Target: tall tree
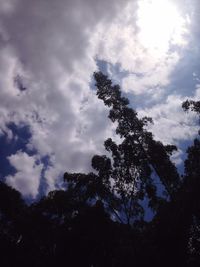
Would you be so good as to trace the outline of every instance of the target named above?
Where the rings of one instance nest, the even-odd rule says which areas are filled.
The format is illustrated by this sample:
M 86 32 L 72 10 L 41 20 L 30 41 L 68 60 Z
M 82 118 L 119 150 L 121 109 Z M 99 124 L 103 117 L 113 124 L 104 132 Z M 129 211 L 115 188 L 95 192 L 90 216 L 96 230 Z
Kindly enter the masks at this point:
M 116 132 L 121 138 L 121 143 L 118 144 L 110 138 L 104 142 L 105 148 L 111 155 L 110 157 L 103 155 L 102 156 L 96 155 L 92 158 L 92 167 L 96 170 L 96 174 L 92 173 L 88 174 L 72 174 L 66 173 L 64 177 L 68 182 L 68 187 L 79 193 L 79 196 L 83 195 L 86 199 L 90 198 L 94 199 L 97 198 L 102 200 L 106 208 L 119 220 L 128 224 L 132 224 L 136 220 L 143 218 L 144 213 L 142 202 L 145 196 L 149 199 L 149 206 L 154 209 L 158 208 L 161 198 L 158 197 L 156 191 L 157 187 L 151 173 L 153 173 L 159 178 L 165 189 L 168 199 L 172 198 L 179 186 L 180 182 L 180 178 L 173 163 L 170 161 L 170 155 L 177 148 L 174 146 L 165 146 L 160 142 L 154 140 L 152 134 L 147 129 L 147 125 L 153 121 L 147 117 L 139 119 L 135 110 L 130 107 L 128 99 L 122 96 L 119 85 L 113 85 L 110 79 L 105 75 L 100 72 L 94 74 L 94 78 L 96 82 L 97 92 L 98 98 L 104 101 L 104 104 L 110 108 L 109 117 L 112 122 L 117 122 Z

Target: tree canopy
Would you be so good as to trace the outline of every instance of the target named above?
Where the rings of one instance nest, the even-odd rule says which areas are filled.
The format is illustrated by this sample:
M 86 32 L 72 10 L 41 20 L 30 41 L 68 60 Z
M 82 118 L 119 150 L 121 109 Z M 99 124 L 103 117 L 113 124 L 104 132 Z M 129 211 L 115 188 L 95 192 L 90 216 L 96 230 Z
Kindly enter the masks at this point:
M 200 141 L 198 136 L 187 150 L 187 155 L 184 165 L 184 174 L 180 175 L 170 156 L 178 149 L 172 144 L 166 145 L 156 140 L 148 128 L 149 123 L 152 123 L 152 119 L 147 117 L 139 118 L 137 113 L 131 106 L 128 99 L 124 97 L 118 85 L 113 85 L 112 81 L 100 71 L 93 74 L 96 82 L 97 96 L 109 109 L 108 117 L 116 126 L 116 133 L 119 137 L 118 139 L 110 138 L 104 141 L 105 155 L 94 155 L 90 162 L 95 171 L 88 173 L 64 173 L 64 179 L 66 186 L 65 190 L 57 190 L 50 192 L 39 201 L 28 206 L 23 200 L 19 192 L 0 181 L 0 249 L 2 266 L 60 266 L 64 264 L 68 266 L 104 267 L 139 266 L 200 266 Z M 195 112 L 200 116 L 200 106 L 199 101 L 188 100 L 183 103 L 183 110 Z M 152 213 L 152 219 L 147 221 L 144 214 L 149 211 Z

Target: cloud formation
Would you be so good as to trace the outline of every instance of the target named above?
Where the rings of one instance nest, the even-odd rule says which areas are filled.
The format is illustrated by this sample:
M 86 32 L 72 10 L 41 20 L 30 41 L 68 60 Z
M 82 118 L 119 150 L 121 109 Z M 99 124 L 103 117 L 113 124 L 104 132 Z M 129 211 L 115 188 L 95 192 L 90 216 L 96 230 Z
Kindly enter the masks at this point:
M 37 163 L 37 158 L 34 156 L 32 157 L 25 153 L 20 151 L 18 151 L 15 155 L 11 155 L 8 159 L 11 165 L 16 169 L 16 173 L 12 176 L 10 175 L 6 177 L 6 179 L 7 183 L 21 192 L 25 197 L 29 197 L 34 198 L 37 196 L 40 183 L 41 172 L 42 170 L 42 165 Z
M 22 192 L 24 196 L 36 198 L 42 181 L 41 176 L 45 179 L 47 191 L 54 189 L 59 182 L 64 171 L 90 171 L 90 158 L 95 153 L 103 153 L 103 140 L 113 135 L 113 127 L 107 118 L 107 110 L 101 102 L 96 97 L 91 85 L 92 74 L 97 68 L 96 60 L 103 60 L 113 66 L 108 73 L 114 78 L 115 65 L 120 65 L 120 71 L 124 74 L 117 76 L 125 93 L 133 94 L 135 98 L 146 95 L 151 104 L 146 105 L 145 101 L 140 103 L 141 114 L 147 113 L 160 122 L 166 133 L 169 126 L 173 128 L 173 137 L 163 136 L 161 129 L 154 127 L 155 136 L 169 142 L 191 137 L 189 126 L 185 126 L 185 130 L 181 132 L 177 125 L 186 120 L 181 113 L 179 106 L 183 98 L 179 90 L 175 97 L 166 95 L 170 90 L 172 74 L 178 64 L 180 64 L 185 52 L 186 43 L 176 43 L 177 48 L 170 46 L 160 54 L 156 54 L 146 47 L 140 38 L 141 26 L 138 22 L 138 11 L 143 1 L 139 0 L 131 1 L 112 0 L 108 1 L 76 0 L 48 0 L 2 0 L 0 6 L 0 135 L 6 134 L 10 141 L 16 138 L 15 133 L 8 127 L 11 122 L 17 125 L 28 125 L 31 135 L 25 151 L 18 151 L 7 158 L 10 163 L 16 170 L 16 174 L 5 177 L 8 183 Z M 188 40 L 187 32 L 184 32 L 182 38 Z M 48 164 L 43 162 L 44 157 L 49 157 Z M 194 37 L 190 42 L 197 43 Z M 174 122 L 174 116 L 179 116 Z M 181 15 L 186 19 L 186 14 Z M 160 110 L 165 110 L 164 115 Z
M 0 7 L 1 16 L 0 23 L 0 54 L 1 58 L 0 63 L 1 74 L 0 78 L 1 88 L 1 131 L 9 133 L 11 139 L 12 135 L 7 125 L 13 121 L 16 125 L 23 124 L 29 126 L 32 136 L 27 147 L 27 153 L 35 149 L 38 159 L 48 155 L 51 163 L 44 174 L 48 185 L 47 191 L 54 189 L 57 179 L 67 169 L 73 171 L 81 171 L 90 169 L 90 158 L 95 152 L 103 149 L 103 140 L 113 132 L 109 122 L 105 121 L 106 113 L 104 106 L 97 100 L 94 92 L 90 90 L 89 85 L 92 73 L 96 70 L 96 55 L 94 37 L 99 24 L 105 25 L 111 22 L 112 18 L 118 14 L 118 10 L 126 5 L 120 1 L 103 1 L 95 2 L 87 0 L 83 3 L 79 1 L 42 1 L 29 1 L 17 0 L 1 2 Z M 29 181 L 30 187 L 25 183 L 27 171 L 23 168 L 19 168 L 19 162 L 23 165 L 25 154 L 16 153 L 8 158 L 10 162 L 18 171 L 15 176 L 6 178 L 7 182 L 19 190 L 25 195 L 29 194 L 34 197 L 39 186 L 37 181 L 35 187 L 31 185 L 31 177 Z M 28 156 L 28 166 L 34 175 L 36 169 L 33 158 Z M 20 90 L 19 83 L 13 82 L 19 76 L 21 85 L 26 90 Z

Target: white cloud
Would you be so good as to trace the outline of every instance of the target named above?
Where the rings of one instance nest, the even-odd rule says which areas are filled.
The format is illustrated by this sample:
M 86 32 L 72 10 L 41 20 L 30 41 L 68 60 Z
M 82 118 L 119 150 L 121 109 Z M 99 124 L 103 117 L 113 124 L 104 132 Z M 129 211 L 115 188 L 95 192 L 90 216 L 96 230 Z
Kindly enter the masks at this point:
M 174 144 L 178 145 L 180 141 L 185 141 L 190 140 L 194 138 L 198 131 L 197 116 L 191 113 L 185 113 L 182 109 L 182 102 L 187 99 L 177 95 L 169 95 L 164 103 L 157 104 L 150 108 L 147 108 L 143 110 L 139 110 L 140 116 L 148 116 L 153 118 L 154 124 L 150 126 L 150 129 L 153 133 L 156 139 L 160 140 L 166 144 Z
M 165 56 L 167 57 L 163 57 L 161 62 L 159 64 L 155 64 L 154 68 L 145 73 L 141 73 L 140 75 L 136 74 L 132 74 L 127 76 L 123 80 L 122 86 L 125 92 L 130 92 L 135 94 L 136 95 L 147 93 L 151 95 L 152 97 L 156 97 L 158 95 L 162 92 L 164 87 L 168 85 L 170 83 L 170 79 L 169 76 L 177 63 L 179 59 L 179 55 L 177 53 L 173 53 L 171 54 Z
M 155 98 L 170 81 L 169 75 L 175 67 L 179 59 L 180 55 L 173 51 L 168 51 L 161 57 L 155 57 L 139 40 L 137 21 L 138 1 L 104 0 L 100 1 L 86 0 L 82 1 L 76 0 L 37 0 L 33 1 L 29 0 L 3 0 L 0 4 L 0 123 L 0 133 L 7 133 L 11 141 L 13 137 L 7 126 L 9 122 L 29 125 L 32 136 L 27 146 L 29 150 L 33 149 L 37 150 L 37 155 L 31 157 L 21 151 L 8 157 L 10 162 L 18 170 L 14 176 L 8 176 L 6 181 L 26 195 L 36 197 L 39 184 L 39 179 L 42 166 L 35 164 L 36 159 L 40 159 L 47 154 L 50 158 L 51 164 L 44 173 L 49 190 L 53 190 L 59 177 L 65 170 L 74 171 L 90 171 L 90 159 L 93 154 L 103 152 L 103 140 L 113 135 L 113 127 L 107 118 L 107 111 L 90 87 L 91 75 L 97 68 L 95 58 L 102 59 L 113 64 L 120 64 L 122 70 L 131 74 L 122 81 L 125 91 L 137 94 L 146 93 Z M 171 113 L 170 97 L 168 102 L 151 110 L 156 118 L 161 109 L 170 106 L 167 112 Z M 19 74 L 26 89 L 22 93 L 13 81 L 14 77 Z M 184 138 L 188 135 L 179 132 L 174 123 L 173 134 L 179 138 Z M 169 124 L 159 117 L 160 122 L 167 127 L 172 125 L 173 115 Z M 158 137 L 163 137 L 159 127 L 154 129 Z M 134 77 L 135 72 L 143 74 L 142 78 Z M 27 162 L 26 167 L 20 162 Z M 29 178 L 26 178 L 30 167 Z
M 170 76 L 181 56 L 181 49 L 185 48 L 188 43 L 188 30 L 189 24 L 186 17 L 178 13 L 176 6 L 165 0 L 162 5 L 156 1 L 146 1 L 140 0 L 131 3 L 116 17 L 115 21 L 107 27 L 106 32 L 104 27 L 100 27 L 96 36 L 98 40 L 97 45 L 98 53 L 102 59 L 114 65 L 119 63 L 122 71 L 129 73 L 122 79 L 122 87 L 125 92 L 129 92 L 138 95 L 146 93 L 150 94 L 154 98 L 162 92 L 163 88 L 170 83 Z M 179 48 L 177 49 L 172 49 L 172 44 Z M 169 16 L 172 17 L 169 23 Z
M 8 159 L 11 165 L 16 169 L 16 173 L 12 176 L 10 176 L 10 175 L 6 177 L 6 182 L 11 186 L 15 188 L 20 191 L 24 196 L 29 197 L 35 198 L 37 196 L 40 183 L 40 179 L 42 168 L 42 164 L 37 164 L 37 159 L 34 155 L 32 157 L 25 153 L 20 151 L 18 151 L 15 155 L 11 155 Z
M 77 1 L 31 1 L 17 0 L 8 13 L 8 9 L 12 2 L 1 2 L 0 9 L 2 14 L 0 20 L 0 83 L 1 87 L 0 110 L 1 132 L 5 132 L 8 123 L 23 124 L 29 125 L 32 136 L 27 149 L 36 149 L 38 158 L 48 155 L 52 164 L 44 173 L 48 186 L 48 190 L 53 189 L 58 178 L 65 170 L 74 171 L 86 171 L 90 169 L 90 158 L 95 152 L 102 151 L 104 139 L 112 134 L 112 129 L 108 120 L 104 106 L 90 89 L 89 84 L 92 74 L 96 69 L 96 44 L 93 38 L 97 25 L 106 25 L 112 22 L 118 12 L 126 6 L 126 1 L 103 1 L 95 2 L 88 0 L 83 2 Z M 16 175 L 7 177 L 7 181 L 24 194 L 35 197 L 38 189 L 38 182 L 32 187 L 32 180 L 26 177 L 27 169 L 19 167 L 15 160 L 29 160 L 28 168 L 35 174 L 37 169 L 39 178 L 39 167 L 34 166 L 34 158 L 28 158 L 18 153 L 9 157 L 11 165 L 19 169 Z M 18 74 L 22 76 L 22 81 L 27 89 L 22 92 L 17 88 L 13 81 L 14 77 Z

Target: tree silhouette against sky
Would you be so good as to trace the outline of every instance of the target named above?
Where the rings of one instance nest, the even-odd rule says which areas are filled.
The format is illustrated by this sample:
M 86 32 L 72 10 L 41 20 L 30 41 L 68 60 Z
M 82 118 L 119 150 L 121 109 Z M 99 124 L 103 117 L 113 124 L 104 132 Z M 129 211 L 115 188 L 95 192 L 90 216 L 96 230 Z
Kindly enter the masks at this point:
M 200 141 L 198 136 L 187 150 L 187 155 L 184 165 L 184 174 L 180 176 L 170 157 L 177 147 L 170 145 L 164 145 L 160 142 L 155 140 L 152 133 L 148 131 L 148 124 L 153 122 L 149 117 L 139 118 L 135 110 L 131 107 L 127 98 L 123 97 L 119 85 L 113 85 L 110 79 L 99 71 L 94 74 L 97 90 L 97 95 L 110 109 L 108 118 L 116 125 L 116 134 L 119 135 L 118 141 L 108 138 L 104 144 L 107 155 L 94 155 L 91 161 L 94 172 L 86 174 L 82 173 L 65 173 L 66 189 L 51 191 L 38 202 L 28 206 L 21 197 L 20 193 L 1 182 L 0 187 L 0 242 L 1 266 L 29 266 L 33 267 L 44 266 L 62 266 L 63 262 L 68 266 L 101 267 L 158 266 L 183 266 L 191 267 L 200 266 Z M 193 111 L 200 115 L 200 105 L 198 101 L 188 100 L 182 104 L 185 111 Z M 147 208 L 144 208 L 144 201 L 148 201 L 148 209 L 153 209 L 154 215 L 151 221 L 145 221 L 144 215 Z M 164 193 L 158 192 L 161 186 Z

